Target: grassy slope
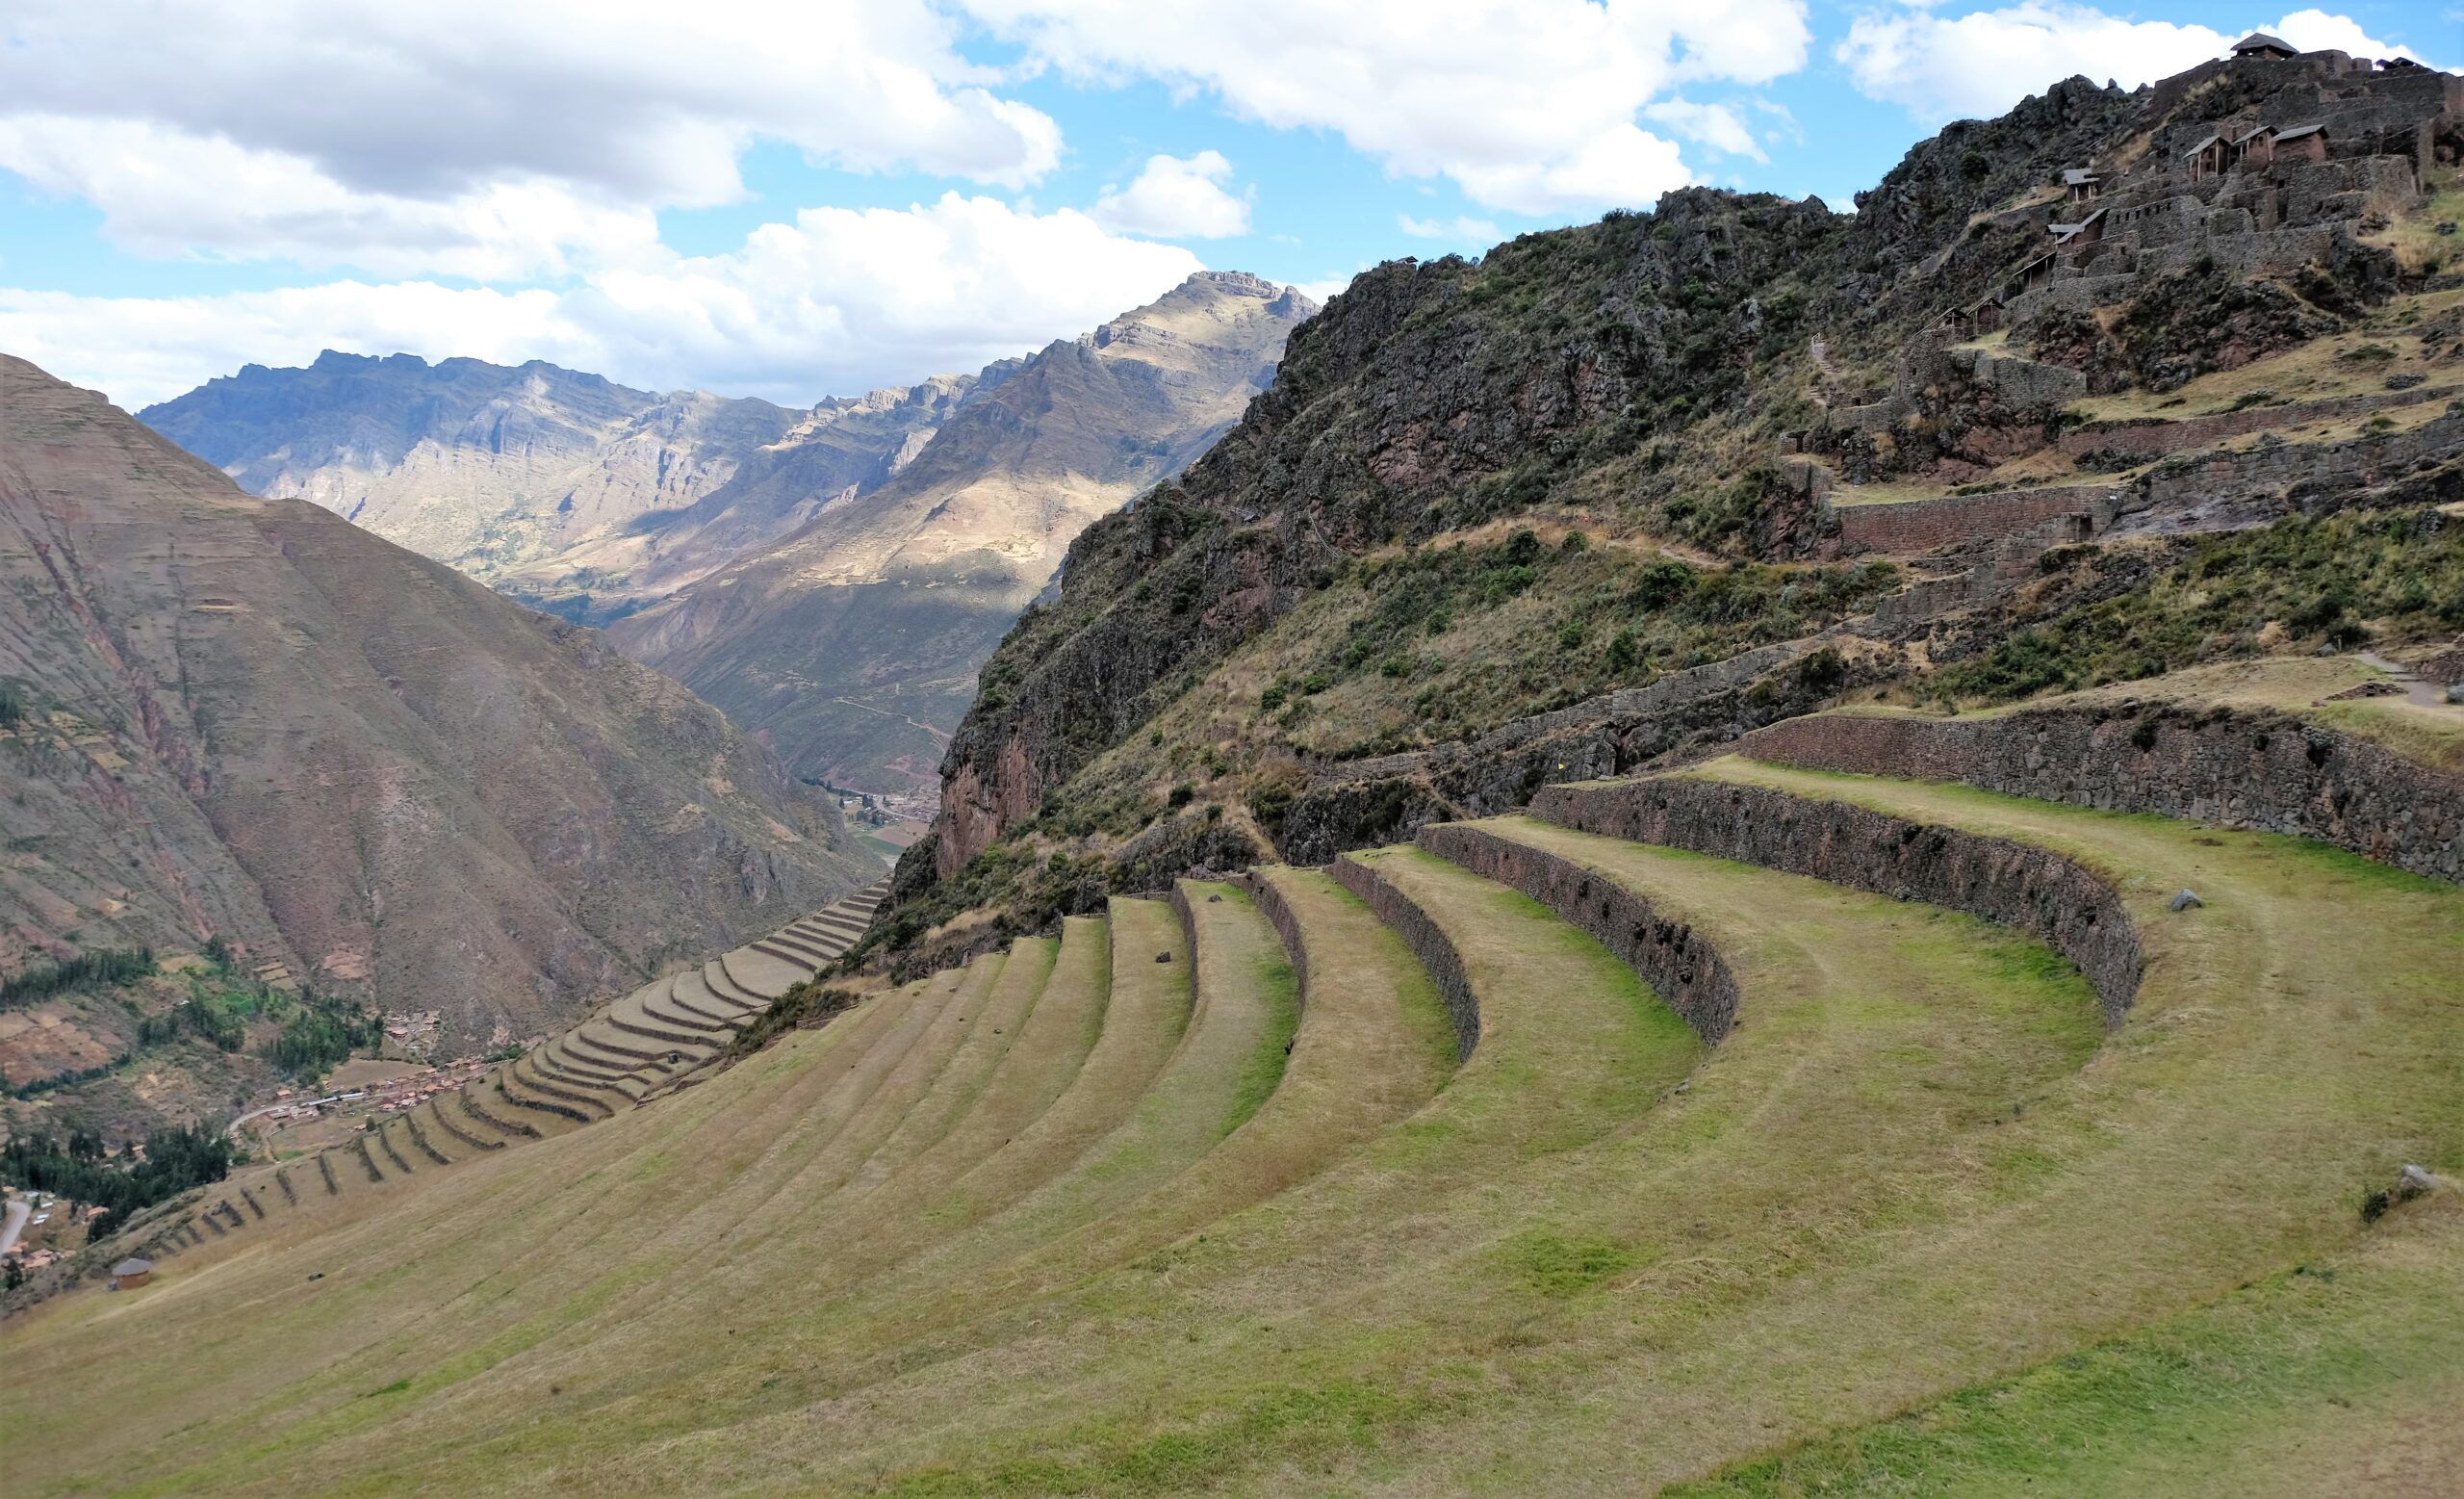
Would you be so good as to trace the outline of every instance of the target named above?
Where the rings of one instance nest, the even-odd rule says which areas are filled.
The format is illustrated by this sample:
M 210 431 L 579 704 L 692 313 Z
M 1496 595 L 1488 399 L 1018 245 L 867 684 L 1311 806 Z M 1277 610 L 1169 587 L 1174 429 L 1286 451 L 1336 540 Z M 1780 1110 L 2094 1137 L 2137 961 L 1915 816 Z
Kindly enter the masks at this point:
M 2242 1286 L 2213 1305 L 1894 1418 L 1672 1489 L 1681 1499 L 1790 1499 L 1803 1495 L 2004 1494 L 2022 1485 L 2033 1495 L 2204 1492 L 2271 1497 L 2352 1492 L 2426 1498 L 2464 1490 L 2464 1440 L 2451 1416 L 2464 1401 L 2464 1207 L 2450 1198 L 2401 1209 L 2377 1235 L 2343 1253 Z
M 1577 855 L 1715 938 L 1744 982 L 1743 1024 L 1710 1054 L 1616 962 L 1535 905 L 1413 850 L 1373 857 L 1454 939 L 1485 1010 L 1482 1045 L 1438 1092 L 1430 998 L 1391 974 L 1392 943 L 1319 875 L 1275 874 L 1325 934 L 1283 1085 L 1228 1136 L 1243 1067 L 1271 1036 L 1268 952 L 1251 943 L 1258 1020 L 1217 1057 L 1211 1093 L 1167 1079 L 1231 1007 L 1215 992 L 1193 1022 L 1168 975 L 1177 924 L 1159 903 L 1116 902 L 1113 1002 L 1089 1002 L 1091 923 L 1076 922 L 1019 1036 L 988 1070 L 954 1017 L 1010 986 L 979 968 L 801 1034 L 661 1105 L 388 1194 L 312 1240 L 201 1261 L 140 1296 L 70 1298 L 12 1334 L 8 1401 L 0 1436 L 43 1482 L 85 1476 L 161 1489 L 762 1488 L 1633 1491 L 1938 1401 L 2096 1344 L 2220 1316 L 2298 1262 L 2365 1263 L 2388 1229 L 2356 1239 L 2355 1194 L 2401 1158 L 2451 1168 L 2464 1150 L 2456 1013 L 2438 977 L 2464 966 L 2464 896 L 2312 845 L 1938 788 L 1723 764 L 1709 768 L 2042 839 L 2075 850 L 2120 879 L 2153 961 L 2139 1012 L 2107 1039 L 2081 980 L 2039 948 L 1966 918 L 1716 861 L 1609 842 L 1511 818 L 1493 826 Z M 1342 1141 L 1285 1180 L 1221 1171 L 1262 1136 L 1298 1148 L 1323 1120 Z M 866 1193 L 808 1198 L 797 1183 L 871 1165 L 902 1139 L 916 1147 Z M 1029 1047 L 1086 1058 L 1065 1085 L 1022 1093 Z M 1200 930 L 1231 968 L 1249 917 L 1227 898 Z M 1101 1173 L 1125 1139 L 1202 1141 L 1137 1157 L 1134 1188 Z M 1357 1058 L 1379 1058 L 1390 1083 L 1373 1108 L 1345 1090 Z M 2056 1385 L 2040 1397 L 2054 1432 L 2095 1405 Z M 2452 1260 L 2391 1280 L 2382 1321 Z M 2174 918 L 2161 898 L 2188 882 L 2211 904 Z M 915 1140 L 897 1098 L 948 1117 Z M 863 1252 L 889 1222 L 918 1256 Z M 2403 1432 L 2405 1410 L 2365 1402 L 2375 1432 Z M 130 1412 L 106 1434 L 71 1417 L 103 1407 Z M 1047 1214 L 1061 1238 L 1016 1231 Z

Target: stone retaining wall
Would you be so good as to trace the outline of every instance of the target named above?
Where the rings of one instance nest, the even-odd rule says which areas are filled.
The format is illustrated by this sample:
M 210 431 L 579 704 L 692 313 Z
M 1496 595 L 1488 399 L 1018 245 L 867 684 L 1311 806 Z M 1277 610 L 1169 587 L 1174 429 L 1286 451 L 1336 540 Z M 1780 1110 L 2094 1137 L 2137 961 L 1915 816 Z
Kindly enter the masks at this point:
M 1837 506 L 1839 528 L 1835 546 L 1840 554 L 1870 552 L 1912 556 L 1945 546 L 2000 538 L 2060 517 L 2110 512 L 2113 485 L 2084 485 L 2014 490 L 1933 500 Z
M 2079 864 L 2050 850 L 1944 826 L 1924 824 L 1843 803 L 1807 799 L 1766 788 L 1669 776 L 1609 785 L 1551 787 L 1533 801 L 1533 814 L 1586 832 L 1696 851 L 1891 896 L 1963 911 L 2037 937 L 2076 965 L 2095 990 L 2108 1026 L 2118 1025 L 2135 997 L 2144 963 L 2136 932 L 2112 887 Z
M 1280 855 L 1290 863 L 1315 866 L 1349 850 L 1405 840 L 1428 823 L 1496 814 L 1522 806 L 1539 785 L 1630 773 L 1731 739 L 1751 729 L 1808 711 L 1835 693 L 1874 679 L 1879 668 L 1865 657 L 1853 655 L 1841 662 L 1841 676 L 1795 668 L 1846 634 L 1835 629 L 1808 638 L 1762 647 L 1661 678 L 1648 686 L 1614 690 L 1568 708 L 1515 720 L 1477 740 L 1397 756 L 1320 766 L 1313 784 L 1288 809 L 1277 834 Z
M 2407 430 L 2320 444 L 2283 444 L 2171 460 L 2143 476 L 2125 492 L 2116 534 L 2192 529 L 2215 529 L 2262 524 L 2297 510 L 2333 509 L 2361 497 L 2361 492 L 2396 479 L 2422 464 L 2434 464 L 2464 452 L 2464 414 L 2451 411 Z
M 1715 1045 L 1732 1028 L 1739 1000 L 1738 985 L 1727 964 L 1709 941 L 1685 924 L 1662 917 L 1645 897 L 1570 859 L 1503 838 L 1476 826 L 1457 823 L 1429 826 L 1419 833 L 1419 845 L 1471 871 L 1531 896 L 1598 941 L 1630 968 L 1707 1042 Z
M 1956 782 L 2006 793 L 2105 809 L 2195 818 L 2220 825 L 2319 839 L 2416 874 L 2464 881 L 2464 782 L 2349 735 L 2276 713 L 2158 705 L 2040 709 L 1999 717 L 1947 720 L 1841 714 L 1813 715 L 1778 723 L 1743 737 L 1736 749 L 1753 758 L 1804 767 Z
M 1194 1018 L 1200 1010 L 1202 1001 L 1198 957 L 1198 945 L 1194 912 L 1181 880 L 1175 879 L 1165 890 L 1166 898 L 1177 917 L 1183 934 L 1188 965 L 1191 1014 Z
M 2138 461 L 2208 447 L 2235 436 L 2348 420 L 2381 410 L 2452 398 L 2453 390 L 2444 387 L 2399 392 L 2374 393 L 2277 405 L 2266 405 L 2176 420 L 2158 419 L 2095 423 L 2065 432 L 2055 445 L 2061 452 L 2074 457 L 2094 453 L 2110 453 Z
M 1297 1000 L 1300 1010 L 1305 1013 L 1310 995 L 1310 973 L 1308 948 L 1302 930 L 1282 892 L 1273 883 L 1253 869 L 1237 876 L 1235 881 L 1245 890 L 1260 912 L 1276 931 L 1297 980 Z
M 1433 980 L 1452 1021 L 1458 1047 L 1458 1061 L 1468 1059 L 1478 1043 L 1481 1028 L 1478 1005 L 1458 953 L 1444 933 L 1410 897 L 1368 866 L 1346 855 L 1327 866 L 1330 876 L 1360 899 L 1402 940 Z

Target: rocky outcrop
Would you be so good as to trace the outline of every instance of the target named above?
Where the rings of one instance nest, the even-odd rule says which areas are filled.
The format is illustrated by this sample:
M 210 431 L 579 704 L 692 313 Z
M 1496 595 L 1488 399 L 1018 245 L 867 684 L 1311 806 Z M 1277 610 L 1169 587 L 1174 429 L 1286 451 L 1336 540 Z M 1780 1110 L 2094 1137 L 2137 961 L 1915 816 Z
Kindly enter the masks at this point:
M 2262 525 L 2296 513 L 2320 514 L 2354 505 L 2451 501 L 2464 491 L 2451 466 L 2464 452 L 2464 410 L 2452 409 L 2414 427 L 2327 443 L 2297 444 L 2267 440 L 2248 450 L 2179 454 L 2166 460 L 2117 495 L 2118 518 L 2109 530 L 2115 536 L 2235 529 Z
M 1476 268 L 1459 259 L 1389 263 L 1364 273 L 1295 334 L 1274 381 L 1199 462 L 1127 513 L 1091 528 L 1069 551 L 1058 599 L 1004 642 L 944 762 L 943 827 L 971 830 L 939 843 L 942 872 L 954 871 L 1015 820 L 1004 809 L 1032 805 L 1178 693 L 1180 683 L 1222 658 L 1360 554 L 1394 537 L 1420 536 L 1516 510 L 1548 493 L 1559 454 L 1570 473 L 1584 443 L 1613 452 L 1639 446 L 1670 409 L 1732 407 L 1748 399 L 1751 353 L 1780 315 L 1758 302 L 1755 290 L 1839 250 L 1854 222 L 1815 203 L 1688 190 L 1667 195 L 1656 211 L 1498 247 Z M 1505 312 L 1545 300 L 1550 311 Z
M 2191 817 L 2225 826 L 2318 839 L 2413 873 L 2464 881 L 2464 781 L 2333 729 L 2272 712 L 2126 704 L 2029 709 L 2002 716 L 1948 720 L 1838 713 L 1793 719 L 1747 736 L 1736 748 L 1754 758 L 1809 768 L 1951 781 L 2001 792 L 2111 810 Z
M 1687 923 L 1663 917 L 1643 895 L 1568 858 L 1517 841 L 1475 824 L 1445 824 L 1421 829 L 1419 845 L 1471 871 L 1529 895 L 1597 940 L 1630 967 L 1707 1042 L 1717 1044 L 1734 1023 L 1739 1002 L 1738 985 L 1725 959 L 1709 940 Z
M 2108 1026 L 2119 1025 L 2136 995 L 2144 964 L 2136 931 L 2112 886 L 2078 863 L 2050 850 L 1944 826 L 1923 824 L 1843 803 L 1807 799 L 1765 788 L 1678 776 L 1550 788 L 1533 800 L 1532 814 L 1584 832 L 1685 849 L 1970 914 L 2035 937 L 2078 966 L 2096 994 Z

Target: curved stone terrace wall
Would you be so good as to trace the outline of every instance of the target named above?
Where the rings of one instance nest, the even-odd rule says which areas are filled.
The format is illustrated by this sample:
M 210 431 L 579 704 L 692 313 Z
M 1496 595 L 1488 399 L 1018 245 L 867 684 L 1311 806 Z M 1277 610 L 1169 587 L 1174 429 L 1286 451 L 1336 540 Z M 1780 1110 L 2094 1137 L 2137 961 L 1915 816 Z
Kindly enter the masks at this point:
M 1552 787 L 1533 800 L 1532 814 L 1580 831 L 1681 848 L 1892 896 L 1960 910 L 2037 937 L 2078 967 L 2096 993 L 2108 1026 L 2118 1025 L 2136 996 L 2145 962 L 2136 932 L 2112 886 L 2081 865 L 2051 850 L 1945 826 L 1925 824 L 1844 803 L 1808 799 L 1773 789 L 1666 776 L 1614 784 Z
M 1234 881 L 1246 891 L 1255 905 L 1277 933 L 1296 978 L 1297 1006 L 1305 1014 L 1310 995 L 1310 972 L 1308 948 L 1305 936 L 1281 891 L 1264 875 L 1253 869 L 1237 875 Z
M 1716 1045 L 1734 1024 L 1739 999 L 1738 983 L 1712 943 L 1686 923 L 1666 918 L 1644 896 L 1569 858 L 1512 840 L 1472 824 L 1435 824 L 1420 831 L 1419 845 L 1456 865 L 1535 899 L 1592 937 L 1629 966 L 1707 1043 Z
M 1994 717 L 1945 720 L 1834 712 L 1787 720 L 1743 736 L 1735 749 L 1752 758 L 1809 768 L 1952 781 L 2006 793 L 2105 809 L 2194 818 L 2228 827 L 2314 838 L 2416 874 L 2451 881 L 2464 880 L 2464 781 L 2342 732 L 2273 712 L 2124 703 L 2028 710 Z
M 1329 875 L 1367 904 L 1381 920 L 1400 937 L 1433 980 L 1454 1025 L 1460 1061 L 1470 1059 L 1481 1033 L 1479 1009 L 1459 955 L 1445 934 L 1410 897 L 1369 866 L 1345 855 L 1327 866 Z

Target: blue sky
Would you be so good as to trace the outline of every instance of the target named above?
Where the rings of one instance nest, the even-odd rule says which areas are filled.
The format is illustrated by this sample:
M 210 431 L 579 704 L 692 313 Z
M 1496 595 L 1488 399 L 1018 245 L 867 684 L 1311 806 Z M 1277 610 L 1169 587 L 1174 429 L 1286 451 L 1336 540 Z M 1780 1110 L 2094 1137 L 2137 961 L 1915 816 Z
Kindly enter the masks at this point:
M 1946 118 L 1992 113 L 2071 71 L 2132 85 L 2186 67 L 2254 27 L 2302 44 L 2464 63 L 2464 14 L 2451 0 L 2354 0 L 2317 9 L 2177 1 L 2122 6 L 2037 0 L 1353 0 L 1340 6 L 1271 0 L 715 0 L 685 9 L 632 0 L 444 0 L 410 8 L 344 0 L 172 3 L 156 12 L 89 0 L 15 0 L 0 20 L 0 347 L 137 405 L 248 362 L 302 363 L 321 348 L 562 362 L 660 389 L 687 385 L 799 402 L 982 363 L 1078 332 L 1203 268 L 1248 270 L 1322 294 L 1381 258 L 1478 251 L 1499 238 L 1648 203 L 1686 180 L 1823 198 L 1838 209 Z

